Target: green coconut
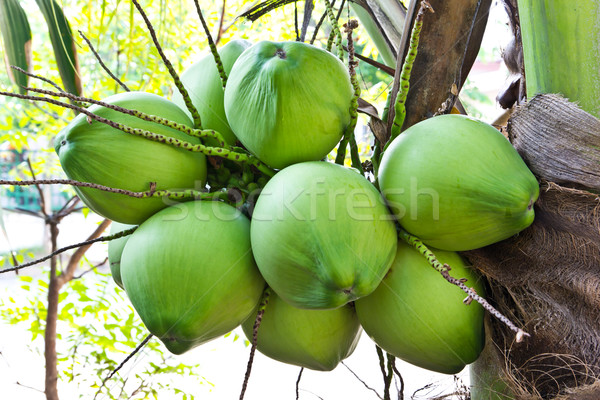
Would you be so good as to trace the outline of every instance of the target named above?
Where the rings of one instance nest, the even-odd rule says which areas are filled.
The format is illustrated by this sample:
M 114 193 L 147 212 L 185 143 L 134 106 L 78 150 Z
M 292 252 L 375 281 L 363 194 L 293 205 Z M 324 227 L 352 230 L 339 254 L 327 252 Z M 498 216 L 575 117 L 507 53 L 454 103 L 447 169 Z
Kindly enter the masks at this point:
M 156 189 L 199 189 L 205 187 L 206 173 L 206 159 L 204 155 L 132 135 L 96 121 L 89 120 L 85 114 L 79 114 L 55 138 L 55 150 L 59 157 L 63 170 L 70 179 L 138 192 L 149 191 L 151 182 L 156 182 Z M 74 187 L 82 200 L 90 209 L 111 220 L 127 224 L 138 224 L 170 203 L 160 198 L 135 198 L 120 194 L 107 192 L 92 188 Z M 127 92 L 112 96 L 104 100 L 107 103 L 159 116 L 190 127 L 192 123 L 182 110 L 172 102 L 154 94 L 138 92 Z M 107 119 L 136 128 L 197 144 L 200 140 L 168 127 L 150 122 L 97 105 L 93 105 L 88 110 Z
M 121 260 L 121 276 L 128 297 L 148 330 L 162 341 L 170 352 L 179 354 L 230 331 L 247 319 L 260 300 L 264 286 L 264 282 L 253 260 L 250 244 L 250 221 L 236 209 L 222 202 L 194 201 L 180 204 L 162 210 L 141 224 L 126 243 Z
M 288 304 L 275 293 L 271 293 L 270 297 L 260 324 L 257 337 L 257 349 L 266 356 L 282 362 L 320 371 L 331 371 L 343 360 L 351 355 L 355 348 L 360 337 L 361 329 L 353 306 L 346 305 L 333 310 L 311 310 L 299 309 Z M 241 325 L 248 340 L 252 341 L 255 318 L 257 310 Z
M 219 73 L 212 53 L 208 53 L 182 73 L 180 78 L 200 116 L 203 129 L 212 129 L 222 134 L 226 142 L 231 145 L 235 144 L 236 138 L 227 121 L 224 106 L 224 91 Z M 229 74 L 233 65 L 241 53 L 253 44 L 245 39 L 237 39 L 229 42 L 218 50 L 225 73 Z M 191 120 L 191 116 L 179 91 L 175 89 L 172 101 L 183 109 Z M 215 141 L 208 140 L 206 144 L 217 145 Z
M 378 285 L 390 266 L 395 254 L 397 239 L 395 226 L 380 194 L 368 180 L 354 171 L 336 164 L 325 162 L 306 162 L 287 167 L 274 176 L 263 189 L 253 211 L 251 227 L 252 248 L 258 266 L 267 283 L 282 299 L 299 308 L 318 309 L 329 309 L 338 307 L 372 292 Z
M 121 257 L 123 249 L 130 236 L 130 234 L 117 239 L 112 240 L 108 242 L 108 260 L 111 273 L 113 280 L 120 288 L 124 289 L 121 277 L 120 268 Z M 111 235 L 136 227 L 134 225 L 129 225 L 116 222 L 112 222 L 110 232 Z
M 462 302 L 466 295 L 461 289 L 447 282 L 428 262 L 422 255 L 404 242 L 399 242 L 394 262 L 380 286 L 370 295 L 356 301 L 355 305 L 359 320 L 366 333 L 383 349 L 391 354 L 419 367 L 446 374 L 455 374 L 477 359 L 484 346 L 484 309 L 476 301 L 467 306 Z M 484 294 L 483 286 L 474 272 L 457 253 L 432 249 L 440 262 L 449 264 L 451 268 L 450 275 L 456 278 L 467 278 L 466 285 L 475 289 L 480 296 Z
M 350 121 L 350 108 L 353 91 L 348 72 L 342 62 L 330 53 L 308 44 L 300 42 L 275 42 L 263 41 L 254 45 L 242 53 L 232 68 L 225 92 L 225 111 L 230 125 L 238 138 L 250 152 L 272 167 L 282 168 L 295 163 L 320 160 L 328 154 L 339 141 Z
M 534 220 L 534 205 L 539 193 L 539 186 L 536 179 L 507 139 L 491 125 L 462 115 L 444 115 L 425 120 L 412 126 L 394 140 L 384 154 L 379 170 L 379 186 L 392 211 L 404 228 L 427 244 L 445 250 L 461 251 L 479 248 L 507 238 L 528 227 Z

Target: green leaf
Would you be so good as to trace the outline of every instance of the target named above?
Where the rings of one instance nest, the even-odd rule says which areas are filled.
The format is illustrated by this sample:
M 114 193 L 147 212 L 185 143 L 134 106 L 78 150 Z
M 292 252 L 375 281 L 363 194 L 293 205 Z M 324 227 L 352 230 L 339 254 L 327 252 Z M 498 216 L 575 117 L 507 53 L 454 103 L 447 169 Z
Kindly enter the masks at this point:
M 32 72 L 32 53 L 31 40 L 32 38 L 30 26 L 26 15 L 18 0 L 2 0 L 0 3 L 0 32 L 2 36 L 5 53 L 5 61 L 8 75 L 12 83 L 17 85 L 21 94 L 25 94 L 26 90 L 22 87 L 28 85 L 28 76 L 9 67 L 12 65 L 17 66 L 28 72 Z
M 80 95 L 82 91 L 82 85 L 80 77 L 79 63 L 76 50 L 76 44 L 74 40 L 70 26 L 60 6 L 53 0 L 35 0 L 43 14 L 48 26 L 50 37 L 59 71 L 65 90 L 73 94 Z

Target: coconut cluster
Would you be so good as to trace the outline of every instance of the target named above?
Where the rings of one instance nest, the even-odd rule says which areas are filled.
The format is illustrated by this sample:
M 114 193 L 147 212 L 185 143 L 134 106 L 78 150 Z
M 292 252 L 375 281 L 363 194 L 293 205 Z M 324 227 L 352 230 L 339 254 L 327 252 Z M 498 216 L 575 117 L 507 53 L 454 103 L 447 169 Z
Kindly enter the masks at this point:
M 302 42 L 249 42 L 236 39 L 219 50 L 222 66 L 218 67 L 210 53 L 184 72 L 180 78 L 201 118 L 202 129 L 220 132 L 222 139 L 192 137 L 176 129 L 95 105 L 89 110 L 119 124 L 161 136 L 157 142 L 78 115 L 56 138 L 56 149 L 65 173 L 72 179 L 138 192 L 152 188 L 179 194 L 191 189 L 216 196 L 210 201 L 181 196 L 139 197 L 79 187 L 80 198 L 95 212 L 115 221 L 113 233 L 140 225 L 133 234 L 109 243 L 110 268 L 116 283 L 123 288 L 149 331 L 159 338 L 172 353 L 179 354 L 241 326 L 252 341 L 257 314 L 262 315 L 257 338 L 257 350 L 276 360 L 318 370 L 331 370 L 352 353 L 363 330 L 387 352 L 419 366 L 444 373 L 456 373 L 477 358 L 483 347 L 483 308 L 477 304 L 462 305 L 463 291 L 447 283 L 414 248 L 398 240 L 398 226 L 421 238 L 454 273 L 483 295 L 483 285 L 458 252 L 484 246 L 516 234 L 533 222 L 533 206 L 538 194 L 538 183 L 508 141 L 490 125 L 459 115 L 435 117 L 413 126 L 394 140 L 386 150 L 374 183 L 352 169 L 322 160 L 334 149 L 350 125 L 354 92 L 347 69 L 333 54 Z M 161 117 L 193 129 L 192 115 L 179 93 L 171 101 L 145 93 L 126 93 L 111 97 L 106 102 Z M 273 170 L 272 177 L 233 158 L 217 158 L 226 151 L 256 158 Z M 228 76 L 225 89 L 218 68 Z

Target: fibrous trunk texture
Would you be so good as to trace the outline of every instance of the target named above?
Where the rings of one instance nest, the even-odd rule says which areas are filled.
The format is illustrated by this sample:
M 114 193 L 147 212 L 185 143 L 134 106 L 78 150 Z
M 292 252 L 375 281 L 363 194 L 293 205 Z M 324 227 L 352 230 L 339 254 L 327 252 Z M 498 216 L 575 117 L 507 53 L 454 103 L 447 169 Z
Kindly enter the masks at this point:
M 542 182 L 540 197 L 535 206 L 536 218 L 532 226 L 513 238 L 466 254 L 470 261 L 490 280 L 490 298 L 501 311 L 532 335 L 521 343 L 515 343 L 513 334 L 496 321 L 489 321 L 487 358 L 495 360 L 496 373 L 490 373 L 491 366 L 481 362 L 473 370 L 475 377 L 501 377 L 512 393 L 509 398 L 580 399 L 592 394 L 600 399 L 600 387 L 594 384 L 600 376 L 600 195 L 600 121 L 558 95 L 538 96 L 516 110 L 508 124 L 509 137 L 526 162 Z

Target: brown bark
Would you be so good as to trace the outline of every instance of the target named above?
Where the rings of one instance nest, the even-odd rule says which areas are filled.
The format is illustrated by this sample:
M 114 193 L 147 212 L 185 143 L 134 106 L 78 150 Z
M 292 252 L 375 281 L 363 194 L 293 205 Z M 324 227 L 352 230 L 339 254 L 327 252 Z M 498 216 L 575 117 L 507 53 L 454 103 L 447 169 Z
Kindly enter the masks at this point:
M 511 141 L 520 153 L 535 175 L 544 180 L 567 186 L 571 186 L 600 191 L 600 124 L 600 120 L 558 95 L 539 95 L 530 100 L 526 106 L 517 108 L 510 120 L 509 132 Z
M 595 190 L 600 189 L 600 154 L 596 145 L 600 144 L 600 121 L 556 95 L 541 95 L 519 108 L 509 121 L 508 130 L 518 151 L 540 178 L 560 178 L 562 183 L 570 188 L 547 182 L 542 183 L 540 197 L 535 206 L 536 217 L 534 223 L 519 235 L 487 247 L 465 253 L 471 262 L 490 280 L 490 297 L 499 309 L 532 335 L 521 344 L 514 343 L 512 334 L 495 321 L 491 321 L 487 332 L 489 345 L 486 351 L 486 358 L 501 360 L 494 366 L 478 363 L 472 373 L 479 377 L 503 376 L 504 384 L 519 398 L 569 399 L 600 398 L 600 331 L 600 195 L 573 187 Z M 491 372 L 491 368 L 502 369 L 501 374 Z
M 58 305 L 59 298 L 60 286 L 57 274 L 57 257 L 52 257 L 50 264 L 50 274 L 48 292 L 48 300 L 46 320 L 46 325 L 44 337 L 45 341 L 45 360 L 46 364 L 45 373 L 45 392 L 47 400 L 59 400 L 57 387 L 58 375 L 57 364 L 56 341 Z M 56 220 L 49 223 L 50 231 L 52 252 L 56 251 L 57 247 L 57 239 L 59 231 Z
M 418 122 L 434 115 L 448 99 L 447 111 L 449 112 L 476 58 L 487 22 L 491 0 L 429 0 L 435 13 L 425 15 L 419 46 L 410 81 L 410 88 L 406 104 L 407 114 L 403 127 L 405 129 Z M 419 6 L 413 1 L 407 13 L 412 16 L 403 34 L 399 53 L 403 54 L 402 61 L 407 53 L 410 32 Z M 388 123 L 393 120 L 393 112 L 390 112 Z M 453 95 L 453 84 L 458 89 Z
M 48 292 L 48 298 L 45 333 L 44 332 L 45 350 L 45 392 L 47 400 L 59 400 L 58 390 L 57 386 L 58 380 L 58 375 L 56 343 L 58 312 L 59 296 L 62 286 L 70 281 L 73 277 L 75 271 L 86 251 L 90 248 L 91 244 L 87 244 L 78 248 L 70 258 L 66 270 L 57 276 L 57 266 L 58 256 L 52 257 L 50 263 L 50 274 Z M 52 253 L 57 250 L 57 238 L 59 233 L 58 224 L 62 217 L 54 218 L 54 216 L 49 218 L 48 224 L 50 228 Z M 88 238 L 87 240 L 91 240 L 100 236 L 110 224 L 111 220 L 105 219 Z
M 69 282 L 73 277 L 76 270 L 82 258 L 90 247 L 93 245 L 91 244 L 85 244 L 87 245 L 80 246 L 73 254 L 70 258 L 67 267 L 63 273 L 59 277 L 60 288 L 61 286 Z M 98 238 L 110 225 L 112 221 L 108 219 L 104 219 L 100 225 L 96 229 L 85 241 L 89 241 Z

